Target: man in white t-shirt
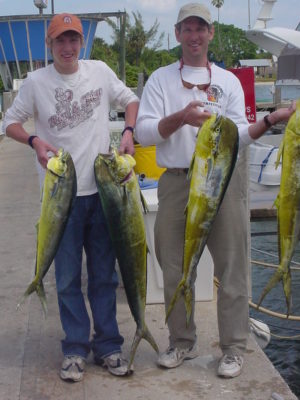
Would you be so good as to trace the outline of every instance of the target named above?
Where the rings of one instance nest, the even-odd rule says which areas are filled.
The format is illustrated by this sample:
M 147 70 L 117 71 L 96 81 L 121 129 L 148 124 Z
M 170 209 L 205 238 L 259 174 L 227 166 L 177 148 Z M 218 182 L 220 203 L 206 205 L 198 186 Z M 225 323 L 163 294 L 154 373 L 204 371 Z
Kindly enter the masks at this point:
M 119 151 L 134 154 L 133 134 L 139 101 L 137 97 L 116 75 L 106 64 L 100 61 L 78 60 L 83 43 L 83 29 L 80 19 L 71 14 L 63 13 L 53 17 L 48 28 L 46 41 L 53 57 L 53 64 L 30 73 L 22 85 L 12 107 L 7 110 L 4 121 L 6 135 L 22 143 L 30 145 L 36 152 L 38 169 L 42 183 L 50 151 L 55 154 L 60 147 L 71 154 L 75 166 L 77 178 L 77 196 L 55 258 L 55 273 L 60 315 L 65 338 L 62 342 L 62 349 L 64 357 L 60 373 L 62 379 L 72 381 L 80 381 L 83 376 L 85 361 L 90 351 L 93 351 L 95 362 L 106 368 L 114 375 L 126 375 L 128 363 L 122 358 L 121 349 L 124 340 L 119 332 L 116 317 L 116 291 L 118 280 L 115 268 L 115 257 L 100 201 L 94 176 L 94 160 L 99 153 L 108 153 L 110 144 L 109 125 L 109 112 L 111 104 L 116 104 L 125 109 L 125 125 Z M 82 252 L 84 248 L 87 257 L 88 285 L 88 297 L 91 308 L 95 333 L 90 342 L 90 321 L 81 289 Z M 34 117 L 36 133 L 30 136 L 23 127 L 23 123 L 30 117 Z
M 175 35 L 182 48 L 182 59 L 168 66 L 160 68 L 151 75 L 145 86 L 140 104 L 136 127 L 136 139 L 142 146 L 156 145 L 156 159 L 159 166 L 167 169 L 161 177 L 158 186 L 158 210 L 154 229 L 156 254 L 163 272 L 165 304 L 166 310 L 182 276 L 185 217 L 184 211 L 188 200 L 189 184 L 186 173 L 193 155 L 198 129 L 214 112 L 228 117 L 234 121 L 239 130 L 239 157 L 224 199 L 214 222 L 207 244 L 214 262 L 215 275 L 220 283 L 218 290 L 218 323 L 221 349 L 223 354 L 218 367 L 218 375 L 229 378 L 237 376 L 241 373 L 248 334 L 248 241 L 247 170 L 244 148 L 261 136 L 272 125 L 282 120 L 287 120 L 295 109 L 294 103 L 289 109 L 280 109 L 272 113 L 265 119 L 250 126 L 245 115 L 245 107 L 244 94 L 238 77 L 208 61 L 208 45 L 215 35 L 210 12 L 205 5 L 198 3 L 188 3 L 180 9 L 175 27 Z M 159 356 L 158 365 L 168 368 L 178 367 L 183 361 L 197 356 L 197 345 L 196 328 L 194 320 L 194 301 L 190 323 L 186 327 L 186 314 L 183 297 L 176 303 L 168 320 L 169 335 L 169 348 Z

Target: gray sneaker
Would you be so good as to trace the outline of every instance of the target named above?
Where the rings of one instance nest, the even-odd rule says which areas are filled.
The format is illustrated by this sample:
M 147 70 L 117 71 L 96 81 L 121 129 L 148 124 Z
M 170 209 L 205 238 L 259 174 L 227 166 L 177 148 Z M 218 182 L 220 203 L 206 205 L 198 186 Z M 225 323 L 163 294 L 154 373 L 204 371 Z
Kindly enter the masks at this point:
M 116 376 L 122 376 L 129 375 L 133 373 L 133 367 L 132 365 L 129 371 L 128 368 L 128 364 L 127 360 L 123 359 L 121 353 L 115 353 L 103 358 L 96 356 L 95 355 L 94 360 L 96 364 L 102 366 L 103 368 L 107 368 L 110 373 Z
M 82 380 L 85 366 L 85 361 L 82 357 L 78 356 L 65 356 L 61 367 L 60 374 L 60 378 L 63 380 L 73 382 L 78 382 Z
M 243 357 L 238 355 L 228 355 L 224 354 L 219 363 L 218 371 L 218 375 L 225 378 L 232 378 L 237 376 L 241 374 L 242 369 L 243 365 Z
M 171 347 L 170 347 L 163 353 L 159 355 L 158 362 L 159 365 L 166 368 L 174 368 L 182 364 L 184 360 L 188 360 L 196 358 L 199 355 L 197 346 L 196 343 L 193 347 L 186 349 L 182 349 Z

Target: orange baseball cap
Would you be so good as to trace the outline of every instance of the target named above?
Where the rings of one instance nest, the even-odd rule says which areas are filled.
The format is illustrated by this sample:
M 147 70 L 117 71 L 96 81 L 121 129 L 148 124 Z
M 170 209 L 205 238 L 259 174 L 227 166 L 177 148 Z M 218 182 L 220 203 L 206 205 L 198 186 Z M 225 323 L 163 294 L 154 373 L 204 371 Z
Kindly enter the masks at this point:
M 67 13 L 61 13 L 63 14 L 58 14 L 53 17 L 50 22 L 47 32 L 47 36 L 53 39 L 57 38 L 59 35 L 69 30 L 74 31 L 78 33 L 82 36 L 83 36 L 83 30 L 82 25 L 80 20 L 77 16 Z

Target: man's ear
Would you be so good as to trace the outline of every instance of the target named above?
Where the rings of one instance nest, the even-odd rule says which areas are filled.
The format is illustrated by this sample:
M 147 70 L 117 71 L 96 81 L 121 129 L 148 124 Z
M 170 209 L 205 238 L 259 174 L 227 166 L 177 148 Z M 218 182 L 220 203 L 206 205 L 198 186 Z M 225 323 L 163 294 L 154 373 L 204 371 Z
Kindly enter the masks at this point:
M 175 36 L 178 43 L 181 43 L 180 36 L 180 32 L 177 28 L 176 26 L 175 28 Z
M 46 37 L 45 42 L 48 48 L 50 48 L 51 44 L 51 39 L 48 37 Z
M 212 23 L 209 27 L 210 37 L 210 41 L 213 40 L 214 35 L 215 31 L 214 25 Z

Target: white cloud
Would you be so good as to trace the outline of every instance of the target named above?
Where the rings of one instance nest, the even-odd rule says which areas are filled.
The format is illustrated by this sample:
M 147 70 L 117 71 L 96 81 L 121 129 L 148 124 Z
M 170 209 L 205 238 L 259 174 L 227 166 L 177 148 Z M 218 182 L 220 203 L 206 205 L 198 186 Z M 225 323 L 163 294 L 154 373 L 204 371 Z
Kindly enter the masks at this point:
M 146 9 L 150 10 L 154 10 L 163 12 L 170 11 L 170 9 L 172 9 L 176 7 L 177 0 L 158 0 L 160 1 L 154 0 L 140 0 L 136 2 L 136 6 Z

